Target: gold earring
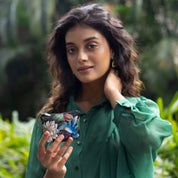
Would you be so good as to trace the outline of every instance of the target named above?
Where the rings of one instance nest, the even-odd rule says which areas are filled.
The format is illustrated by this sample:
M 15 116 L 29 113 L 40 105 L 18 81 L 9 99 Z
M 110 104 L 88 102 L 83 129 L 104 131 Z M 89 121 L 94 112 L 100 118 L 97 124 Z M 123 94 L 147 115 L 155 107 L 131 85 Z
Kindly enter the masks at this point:
M 111 64 L 112 68 L 116 68 L 117 66 L 114 61 L 113 59 Z

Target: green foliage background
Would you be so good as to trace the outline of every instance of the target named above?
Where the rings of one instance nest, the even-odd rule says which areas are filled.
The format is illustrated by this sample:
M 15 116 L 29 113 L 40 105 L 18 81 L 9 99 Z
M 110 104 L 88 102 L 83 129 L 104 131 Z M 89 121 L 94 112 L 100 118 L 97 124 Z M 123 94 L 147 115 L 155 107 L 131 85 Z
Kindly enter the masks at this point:
M 164 140 L 162 145 L 158 152 L 158 156 L 156 161 L 155 162 L 155 178 L 178 178 L 178 151 L 177 153 L 178 147 L 178 92 L 176 92 L 176 93 L 169 104 L 167 108 L 164 107 L 163 99 L 162 98 L 158 98 L 157 103 L 159 107 L 160 111 L 160 114 L 161 118 L 162 118 L 169 121 L 172 125 L 173 129 L 172 135 Z
M 116 16 L 120 18 L 123 22 L 125 27 L 135 39 L 138 49 L 138 53 L 140 57 L 141 78 L 145 84 L 145 90 L 141 94 L 156 101 L 157 97 L 162 97 L 167 105 L 178 88 L 178 27 L 177 23 L 178 19 L 177 9 L 178 5 L 178 0 L 173 0 L 169 1 L 165 0 L 104 0 L 97 1 L 87 0 L 26 0 L 1 0 L 0 3 L 0 87 L 0 113 L 5 117 L 10 118 L 11 110 L 18 110 L 20 120 L 26 120 L 28 116 L 34 117 L 45 102 L 48 96 L 51 81 L 48 72 L 48 67 L 46 63 L 47 53 L 47 43 L 48 37 L 59 18 L 71 8 L 80 4 L 95 2 L 103 4 Z
M 27 160 L 29 153 L 30 142 L 33 125 L 35 120 L 33 119 L 26 123 L 20 122 L 18 118 L 18 113 L 17 111 L 13 111 L 12 116 L 12 122 L 11 122 L 7 119 L 4 121 L 0 115 L 0 168 L 0 178 L 20 178 L 25 177 L 25 171 L 27 163 Z

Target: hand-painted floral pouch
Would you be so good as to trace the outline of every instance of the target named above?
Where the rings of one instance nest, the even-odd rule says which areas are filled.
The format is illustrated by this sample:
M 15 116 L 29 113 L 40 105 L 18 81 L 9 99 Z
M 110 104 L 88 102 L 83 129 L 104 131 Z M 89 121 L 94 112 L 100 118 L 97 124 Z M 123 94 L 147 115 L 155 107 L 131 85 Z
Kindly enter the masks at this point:
M 73 111 L 62 113 L 45 113 L 39 116 L 43 128 L 43 132 L 48 131 L 49 131 L 50 135 L 47 141 L 47 142 L 51 143 L 52 142 L 61 134 L 65 135 L 63 141 L 66 141 L 68 137 L 73 137 L 74 139 L 79 137 L 79 119 L 80 113 L 77 109 Z

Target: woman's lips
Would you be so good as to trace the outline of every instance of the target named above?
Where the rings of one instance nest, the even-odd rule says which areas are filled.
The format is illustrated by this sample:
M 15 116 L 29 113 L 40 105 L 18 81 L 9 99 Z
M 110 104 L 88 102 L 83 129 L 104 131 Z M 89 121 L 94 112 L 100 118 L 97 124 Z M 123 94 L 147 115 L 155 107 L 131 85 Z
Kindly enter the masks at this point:
M 90 70 L 94 67 L 92 66 L 85 66 L 78 68 L 78 72 L 81 73 L 86 73 L 90 71 L 92 71 Z

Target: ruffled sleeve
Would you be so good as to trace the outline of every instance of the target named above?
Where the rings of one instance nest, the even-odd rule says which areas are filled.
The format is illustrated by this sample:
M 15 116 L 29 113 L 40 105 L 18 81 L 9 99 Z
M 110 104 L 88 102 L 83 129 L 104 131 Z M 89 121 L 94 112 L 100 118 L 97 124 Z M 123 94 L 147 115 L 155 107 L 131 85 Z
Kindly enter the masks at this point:
M 154 167 L 150 166 L 156 158 L 157 150 L 161 145 L 164 138 L 170 136 L 172 132 L 172 126 L 168 121 L 161 119 L 159 113 L 159 109 L 156 103 L 151 100 L 144 97 L 140 97 L 136 98 L 132 97 L 133 98 L 127 98 L 123 100 L 115 102 L 118 102 L 114 110 L 114 121 L 118 129 L 121 141 L 126 151 L 129 166 L 135 176 L 139 177 L 143 176 L 144 171 L 148 171 L 148 167 L 150 169 L 150 173 L 153 168 Z

